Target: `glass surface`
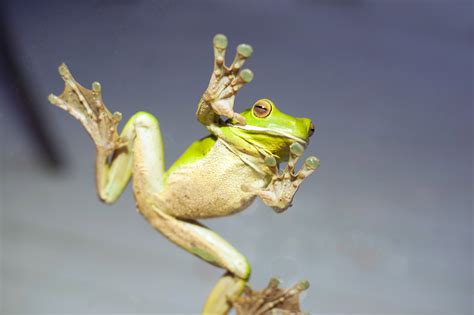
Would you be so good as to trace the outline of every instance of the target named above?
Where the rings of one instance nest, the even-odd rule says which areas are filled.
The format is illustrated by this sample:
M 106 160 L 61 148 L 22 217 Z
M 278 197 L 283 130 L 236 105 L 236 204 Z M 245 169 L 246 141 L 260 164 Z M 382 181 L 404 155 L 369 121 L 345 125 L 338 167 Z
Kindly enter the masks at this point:
M 292 208 L 279 216 L 258 201 L 238 215 L 202 222 L 214 229 L 248 257 L 253 269 L 250 285 L 261 289 L 272 276 L 280 276 L 285 286 L 306 278 L 312 285 L 303 298 L 302 308 L 315 314 L 333 313 L 384 314 L 469 314 L 472 310 L 472 59 L 472 3 L 468 1 L 165 1 L 8 1 L 2 9 L 18 63 L 26 77 L 44 124 L 66 165 L 58 172 L 48 171 L 40 161 L 38 148 L 15 102 L 15 93 L 19 93 L 17 82 L 0 70 L 1 173 L 1 311 L 6 314 L 198 313 L 209 291 L 223 272 L 176 247 L 153 229 L 137 214 L 130 186 L 117 203 L 107 207 L 96 198 L 94 178 L 94 146 L 78 122 L 47 102 L 48 93 L 60 93 L 63 86 L 56 67 L 65 61 L 79 82 L 87 86 L 97 79 L 102 85 L 105 102 L 110 109 L 122 112 L 125 119 L 141 109 L 156 114 L 162 125 L 167 165 L 171 165 L 191 142 L 208 133 L 193 116 L 200 96 L 208 84 L 213 58 L 211 38 L 218 32 L 228 35 L 230 56 L 238 43 L 251 43 L 255 53 L 246 65 L 254 71 L 255 79 L 238 94 L 235 107 L 241 111 L 263 96 L 272 99 L 285 113 L 313 118 L 317 129 L 305 154 L 321 158 L 321 168 L 300 187 Z

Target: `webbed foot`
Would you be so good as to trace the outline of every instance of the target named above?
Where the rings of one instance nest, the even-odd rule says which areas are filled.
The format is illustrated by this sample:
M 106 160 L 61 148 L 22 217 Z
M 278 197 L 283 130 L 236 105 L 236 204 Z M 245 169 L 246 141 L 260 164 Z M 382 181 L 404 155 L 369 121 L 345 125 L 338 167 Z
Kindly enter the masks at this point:
M 301 169 L 295 173 L 295 165 L 304 152 L 304 147 L 300 144 L 295 142 L 290 145 L 290 152 L 288 164 L 281 173 L 274 157 L 270 156 L 266 158 L 265 162 L 272 172 L 274 174 L 269 185 L 264 189 L 257 192 L 257 193 L 262 199 L 264 203 L 271 207 L 275 212 L 279 213 L 284 211 L 290 207 L 295 194 L 303 180 L 315 171 L 319 166 L 320 162 L 315 156 L 311 156 L 306 159 Z
M 261 291 L 254 291 L 247 286 L 241 296 L 231 301 L 232 305 L 236 311 L 237 315 L 256 315 L 279 314 L 285 315 L 294 314 L 307 314 L 300 311 L 299 295 L 309 287 L 309 282 L 305 281 L 300 282 L 288 289 L 282 289 L 278 287 L 279 283 L 278 279 L 272 278 L 266 288 Z
M 237 51 L 234 60 L 230 66 L 225 66 L 225 54 L 228 42 L 226 36 L 219 34 L 213 38 L 214 54 L 214 69 L 208 87 L 204 93 L 202 99 L 206 104 L 210 105 L 216 114 L 225 116 L 231 119 L 235 119 L 239 124 L 245 124 L 245 119 L 239 114 L 233 111 L 234 100 L 237 93 L 245 84 L 251 82 L 253 78 L 253 74 L 251 70 L 247 69 L 241 69 L 246 60 L 252 55 L 253 50 L 251 46 L 246 44 L 241 44 L 237 47 Z
M 93 82 L 92 87 L 92 91 L 82 86 L 74 79 L 67 66 L 64 63 L 59 66 L 59 72 L 65 83 L 65 87 L 61 95 L 57 96 L 52 94 L 48 95 L 48 100 L 54 105 L 66 111 L 79 120 L 91 137 L 99 149 L 107 153 L 111 153 L 116 149 L 124 145 L 117 132 L 117 127 L 122 117 L 121 113 L 118 112 L 112 113 L 108 110 L 103 102 L 101 92 L 101 86 L 99 82 Z

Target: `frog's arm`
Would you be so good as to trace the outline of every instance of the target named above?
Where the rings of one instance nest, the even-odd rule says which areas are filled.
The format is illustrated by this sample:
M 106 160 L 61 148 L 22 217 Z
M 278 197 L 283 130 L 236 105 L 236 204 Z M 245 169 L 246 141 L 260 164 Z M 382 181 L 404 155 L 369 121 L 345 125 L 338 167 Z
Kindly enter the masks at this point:
M 251 46 L 246 44 L 240 44 L 237 48 L 237 52 L 233 62 L 228 68 L 225 64 L 225 53 L 227 46 L 227 39 L 223 34 L 219 34 L 214 37 L 213 43 L 214 47 L 214 67 L 208 87 L 200 99 L 196 113 L 197 119 L 214 133 L 212 127 L 221 123 L 220 114 L 230 119 L 234 119 L 241 124 L 245 124 L 245 119 L 240 115 L 233 111 L 234 102 L 236 93 L 247 83 L 253 79 L 253 73 L 248 69 L 241 70 L 245 60 L 249 58 L 253 51 Z

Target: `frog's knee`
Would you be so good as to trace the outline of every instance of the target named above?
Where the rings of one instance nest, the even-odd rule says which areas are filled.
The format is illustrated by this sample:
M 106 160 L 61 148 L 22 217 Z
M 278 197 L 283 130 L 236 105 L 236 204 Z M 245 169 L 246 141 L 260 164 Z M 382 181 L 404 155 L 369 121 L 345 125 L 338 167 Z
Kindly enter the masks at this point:
M 159 127 L 159 123 L 157 119 L 151 114 L 146 112 L 137 112 L 137 113 L 133 115 L 132 120 L 133 118 L 133 123 L 136 128 L 146 128 L 148 129 L 155 128 Z
M 235 273 L 238 277 L 244 280 L 248 280 L 250 278 L 251 272 L 251 266 L 246 257 L 242 257 L 242 261 L 238 263 L 238 267 Z

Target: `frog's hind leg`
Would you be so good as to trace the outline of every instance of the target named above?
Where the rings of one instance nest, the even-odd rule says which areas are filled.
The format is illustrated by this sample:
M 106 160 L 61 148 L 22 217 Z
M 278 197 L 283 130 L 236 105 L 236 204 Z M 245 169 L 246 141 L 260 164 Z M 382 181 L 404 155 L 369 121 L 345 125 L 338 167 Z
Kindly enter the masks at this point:
M 217 283 L 208 297 L 201 314 L 214 315 L 222 315 L 227 314 L 230 308 L 230 301 L 240 296 L 250 275 L 250 266 L 246 258 L 241 254 L 230 244 L 216 233 L 195 221 L 185 221 L 177 219 L 163 212 L 157 208 L 156 204 L 143 203 L 138 200 L 138 206 L 140 211 L 152 226 L 173 242 L 187 251 L 208 262 L 214 265 L 227 270 Z
M 158 120 L 152 115 L 146 112 L 137 112 L 127 122 L 121 133 L 121 138 L 126 140 L 127 146 L 114 152 L 110 164 L 106 162 L 98 165 L 100 167 L 106 167 L 107 171 L 105 176 L 104 184 L 100 185 L 101 189 L 101 195 L 105 196 L 105 201 L 110 203 L 116 200 L 120 194 L 125 188 L 132 174 L 135 194 L 139 194 L 143 192 L 151 192 L 158 193 L 161 189 L 163 176 L 165 169 L 163 144 L 162 137 Z M 140 180 L 141 177 L 146 177 L 146 186 Z M 100 174 L 99 169 L 96 173 Z
M 227 298 L 234 298 L 240 295 L 250 275 L 250 266 L 246 258 L 241 254 L 230 244 L 216 233 L 196 221 L 178 219 L 168 214 L 160 208 L 159 195 L 162 188 L 162 178 L 164 167 L 158 123 L 152 115 L 141 114 L 133 120 L 135 137 L 133 143 L 133 185 L 137 206 L 139 211 L 153 227 L 170 240 L 187 251 L 210 263 L 228 271 L 218 282 L 209 297 L 203 310 L 203 314 L 227 314 L 230 307 Z
M 230 244 L 217 234 L 211 230 L 195 221 L 183 221 L 175 218 L 159 210 L 155 204 L 137 200 L 140 211 L 152 226 L 173 242 L 187 251 L 212 264 L 228 270 L 217 283 L 208 298 L 202 312 L 204 314 L 220 315 L 225 314 L 229 311 L 230 306 L 229 302 L 241 294 L 250 275 L 250 266 L 246 258 L 241 254 Z

